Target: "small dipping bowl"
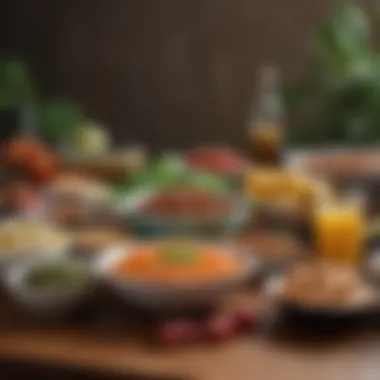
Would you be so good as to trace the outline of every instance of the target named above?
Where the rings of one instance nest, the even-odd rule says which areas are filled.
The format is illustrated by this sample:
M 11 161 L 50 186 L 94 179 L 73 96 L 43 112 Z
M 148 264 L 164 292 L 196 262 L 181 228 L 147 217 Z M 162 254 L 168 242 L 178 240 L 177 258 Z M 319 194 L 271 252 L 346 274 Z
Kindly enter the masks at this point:
M 93 278 L 90 266 L 80 261 L 62 258 L 52 258 L 40 257 L 40 258 L 24 262 L 15 263 L 9 267 L 4 275 L 4 280 L 5 288 L 8 293 L 15 302 L 19 306 L 28 313 L 38 316 L 61 316 L 75 309 L 86 297 L 90 293 L 93 283 Z

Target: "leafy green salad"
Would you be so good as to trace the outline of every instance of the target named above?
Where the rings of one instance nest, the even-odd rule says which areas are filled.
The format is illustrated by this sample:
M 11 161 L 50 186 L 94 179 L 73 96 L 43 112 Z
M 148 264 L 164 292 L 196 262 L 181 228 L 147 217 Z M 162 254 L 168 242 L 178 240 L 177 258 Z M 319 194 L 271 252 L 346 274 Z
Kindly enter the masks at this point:
M 227 179 L 220 175 L 213 173 L 191 169 L 186 166 L 180 155 L 176 154 L 165 154 L 160 156 L 141 169 L 131 174 L 129 174 L 115 184 L 118 191 L 124 194 L 140 190 L 153 190 L 178 185 L 184 185 L 188 184 L 217 193 L 224 193 L 231 190 L 231 185 Z

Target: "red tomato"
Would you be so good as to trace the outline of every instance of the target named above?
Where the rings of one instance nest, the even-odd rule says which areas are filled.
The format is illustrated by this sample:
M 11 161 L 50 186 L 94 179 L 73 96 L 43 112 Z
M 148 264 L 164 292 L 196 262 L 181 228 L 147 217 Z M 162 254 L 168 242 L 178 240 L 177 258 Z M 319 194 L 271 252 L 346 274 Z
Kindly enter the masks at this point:
M 16 207 L 22 206 L 26 204 L 35 200 L 36 196 L 34 192 L 28 185 L 21 183 L 15 183 L 6 187 L 3 191 L 3 198 L 6 203 Z
M 53 179 L 57 172 L 57 162 L 54 156 L 47 152 L 43 151 L 35 151 L 34 154 L 33 160 L 30 161 L 27 166 L 30 177 L 34 180 L 43 182 L 47 182 Z
M 190 166 L 200 169 L 214 171 L 229 174 L 239 174 L 243 169 L 245 164 L 245 160 L 241 157 L 234 151 L 227 148 L 200 148 L 189 151 L 186 155 L 186 159 Z
M 16 166 L 23 169 L 29 177 L 30 177 L 34 180 L 41 181 L 48 181 L 54 176 L 57 170 L 57 163 L 54 155 L 49 148 L 40 141 L 36 139 L 28 137 L 18 137 L 7 143 L 4 148 L 4 155 L 5 163 L 12 166 Z
M 6 162 L 12 165 L 22 165 L 29 160 L 31 151 L 34 149 L 35 144 L 35 140 L 25 137 L 16 138 L 11 140 L 5 144 L 4 151 L 5 158 Z

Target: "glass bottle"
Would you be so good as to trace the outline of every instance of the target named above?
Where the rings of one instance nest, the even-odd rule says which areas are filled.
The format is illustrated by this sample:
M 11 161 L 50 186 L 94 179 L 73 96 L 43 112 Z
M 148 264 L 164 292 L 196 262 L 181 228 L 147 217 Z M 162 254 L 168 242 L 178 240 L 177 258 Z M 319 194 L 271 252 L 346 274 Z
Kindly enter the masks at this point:
M 258 88 L 257 95 L 250 113 L 248 124 L 248 136 L 250 156 L 254 163 L 268 166 L 276 166 L 281 164 L 284 142 L 284 114 L 279 85 L 279 73 L 274 67 L 266 67 L 260 71 L 258 79 Z

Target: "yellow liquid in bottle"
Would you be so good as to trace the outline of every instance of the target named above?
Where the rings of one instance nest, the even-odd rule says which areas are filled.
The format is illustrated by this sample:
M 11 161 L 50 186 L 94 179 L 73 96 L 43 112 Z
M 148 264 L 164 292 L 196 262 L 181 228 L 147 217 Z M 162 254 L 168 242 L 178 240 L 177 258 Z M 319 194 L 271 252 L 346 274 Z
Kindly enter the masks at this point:
M 252 159 L 256 162 L 262 164 L 277 164 L 281 160 L 281 156 L 283 145 L 283 129 L 281 125 L 266 123 L 260 123 L 252 126 L 249 132 L 249 140 Z

